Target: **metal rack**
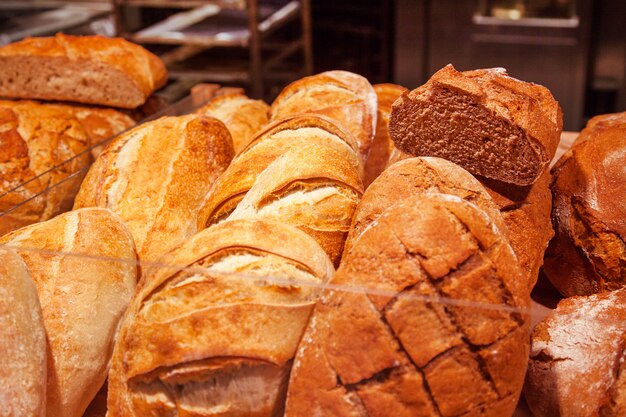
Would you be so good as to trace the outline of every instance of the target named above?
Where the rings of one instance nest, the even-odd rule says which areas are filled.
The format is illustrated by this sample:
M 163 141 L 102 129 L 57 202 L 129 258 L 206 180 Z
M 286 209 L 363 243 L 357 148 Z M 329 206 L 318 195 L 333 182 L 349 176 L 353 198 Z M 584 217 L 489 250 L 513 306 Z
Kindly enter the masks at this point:
M 168 67 L 171 78 L 188 78 L 215 82 L 248 84 L 251 88 L 251 94 L 256 97 L 263 96 L 267 81 L 279 77 L 284 84 L 286 78 L 295 78 L 312 73 L 312 53 L 310 0 L 112 0 L 117 34 L 139 44 L 168 46 L 160 55 Z M 236 48 L 249 50 L 246 59 L 228 62 L 224 54 L 217 63 L 210 62 L 195 68 L 188 64 L 192 58 L 215 48 Z M 162 9 L 168 16 L 146 26 L 131 28 L 132 15 L 151 10 Z M 272 34 L 289 23 L 300 20 L 300 36 L 294 39 L 272 39 Z M 296 71 L 279 71 L 278 66 L 298 52 L 302 52 L 302 63 Z

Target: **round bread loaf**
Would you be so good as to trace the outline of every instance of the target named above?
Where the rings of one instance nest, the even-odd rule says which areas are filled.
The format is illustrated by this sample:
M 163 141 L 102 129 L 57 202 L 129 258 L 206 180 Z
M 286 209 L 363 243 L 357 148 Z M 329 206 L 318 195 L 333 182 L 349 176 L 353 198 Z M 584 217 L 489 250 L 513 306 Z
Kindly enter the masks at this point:
M 553 203 L 552 218 L 555 234 L 546 252 L 544 263 L 544 271 L 554 286 L 565 296 L 584 295 L 621 288 L 626 284 L 626 112 L 618 115 L 604 116 L 599 119 L 591 119 L 589 130 L 585 129 L 573 146 L 559 161 L 553 169 L 553 181 L 552 185 Z
M 41 417 L 46 415 L 46 337 L 42 313 L 35 285 L 22 258 L 11 248 L 0 246 L 0 402 L 2 409 L 0 414 L 4 417 Z
M 525 186 L 534 183 L 549 166 L 558 145 L 562 128 L 562 117 L 560 107 L 545 87 L 520 81 L 508 76 L 502 68 L 459 72 L 449 65 L 433 75 L 427 83 L 417 89 L 403 94 L 393 105 L 389 126 L 391 138 L 400 150 L 414 156 L 436 156 L 455 162 L 472 173 L 500 181 Z
M 347 255 L 317 305 L 298 349 L 290 378 L 285 417 L 323 416 L 422 416 L 427 417 L 478 416 L 511 417 L 519 397 L 527 364 L 529 327 L 527 314 L 530 298 L 515 257 L 504 235 L 498 231 L 490 217 L 476 206 L 456 196 L 441 194 L 425 194 L 410 197 L 386 210 L 362 235 Z
M 614 292 L 569 298 L 562 301 L 533 331 L 529 366 L 524 391 L 527 402 L 535 417 L 621 417 L 626 415 L 626 291 L 620 290 Z

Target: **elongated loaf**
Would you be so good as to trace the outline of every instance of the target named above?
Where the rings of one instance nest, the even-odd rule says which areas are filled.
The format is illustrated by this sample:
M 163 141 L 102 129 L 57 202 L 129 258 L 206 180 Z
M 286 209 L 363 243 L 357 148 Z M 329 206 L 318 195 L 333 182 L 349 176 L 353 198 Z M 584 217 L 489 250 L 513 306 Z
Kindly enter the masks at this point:
M 221 121 L 203 116 L 190 115 L 178 117 L 165 117 L 139 126 L 116 138 L 92 165 L 76 198 L 74 208 L 98 206 L 109 208 L 124 219 L 135 239 L 139 258 L 143 260 L 154 260 L 196 232 L 197 216 L 214 181 L 226 169 L 234 154 L 230 134 Z
M 468 416 L 511 417 L 520 393 L 527 364 L 529 327 L 526 312 L 530 300 L 528 288 L 523 283 L 516 259 L 506 239 L 485 213 L 476 206 L 455 196 L 442 194 L 426 194 L 410 197 L 386 210 L 356 243 L 331 281 L 331 288 L 322 294 L 299 346 L 290 378 L 285 417 L 316 416 L 352 416 L 356 417 L 411 416 L 437 417 Z
M 552 283 L 564 296 L 583 295 L 623 288 L 626 284 L 626 169 L 626 113 L 601 116 L 590 121 L 589 128 L 584 130 L 573 146 L 554 166 L 552 187 L 553 203 L 552 219 L 555 235 L 546 252 L 544 270 Z
M 344 129 L 350 132 L 357 140 L 362 160 L 364 164 L 369 154 L 376 127 L 377 109 L 377 98 L 376 93 L 370 83 L 364 78 L 356 74 L 344 71 L 329 71 L 298 80 L 285 87 L 272 104 L 270 117 L 272 121 L 282 119 L 287 116 L 302 113 L 313 113 L 325 115 L 333 119 Z
M 165 66 L 157 57 L 145 49 L 120 38 L 110 38 L 99 36 L 75 36 L 58 34 L 53 37 L 29 38 L 0 48 L 0 93 L 1 97 L 68 101 L 125 108 L 134 108 L 142 105 L 154 90 L 164 85 L 167 77 Z
M 40 417 L 46 415 L 46 337 L 42 313 L 35 285 L 26 266 L 21 258 L 13 249 L 0 246 L 0 353 L 0 402 L 2 406 L 2 415 L 6 417 Z
M 89 139 L 82 124 L 68 106 L 49 105 L 30 101 L 0 101 L 0 212 L 6 212 L 0 218 L 0 235 L 23 226 L 48 219 L 71 208 L 72 204 L 91 158 L 88 151 Z M 56 186 L 43 194 L 40 193 L 54 185 Z
M 546 88 L 509 77 L 503 69 L 494 69 L 459 72 L 449 65 L 433 75 L 427 83 L 411 92 L 405 93 L 394 103 L 391 114 L 389 131 L 393 141 L 400 150 L 415 156 L 436 156 L 455 162 L 474 174 L 504 182 L 524 186 L 534 183 L 547 168 L 555 153 L 562 128 L 562 116 L 560 107 Z
M 279 223 L 250 220 L 224 222 L 200 232 L 161 259 L 161 263 L 169 266 L 149 270 L 143 280 L 143 286 L 133 300 L 123 324 L 115 348 L 109 380 L 108 417 L 155 416 L 181 417 L 194 415 L 228 417 L 243 416 L 272 417 L 282 415 L 286 384 L 294 355 L 319 291 L 317 286 L 325 283 L 334 272 L 331 262 L 314 240 L 296 228 Z
M 232 136 L 235 153 L 237 153 L 247 145 L 269 120 L 269 106 L 261 100 L 253 100 L 242 94 L 233 93 L 229 94 L 219 95 L 207 104 L 196 111 L 196 113 L 217 118 L 225 124 Z
M 619 290 L 614 292 L 564 299 L 533 331 L 529 367 L 524 390 L 528 405 L 536 417 L 618 417 L 626 415 L 626 292 Z
M 120 320 L 134 292 L 137 274 L 135 249 L 132 237 L 120 217 L 108 210 L 99 208 L 87 208 L 63 214 L 48 221 L 32 225 L 10 233 L 0 238 L 0 243 L 15 248 L 24 261 L 36 285 L 42 310 L 47 339 L 48 356 L 47 361 L 47 410 L 45 415 L 49 417 L 80 417 L 105 381 L 113 348 L 114 337 Z
M 377 121 L 375 134 L 365 168 L 365 173 L 364 184 L 366 188 L 378 177 L 388 164 L 391 156 L 396 149 L 394 144 L 389 135 L 388 126 L 391 109 L 393 102 L 404 92 L 408 90 L 406 88 L 395 84 L 376 84 L 373 87 L 377 95 L 378 101 Z

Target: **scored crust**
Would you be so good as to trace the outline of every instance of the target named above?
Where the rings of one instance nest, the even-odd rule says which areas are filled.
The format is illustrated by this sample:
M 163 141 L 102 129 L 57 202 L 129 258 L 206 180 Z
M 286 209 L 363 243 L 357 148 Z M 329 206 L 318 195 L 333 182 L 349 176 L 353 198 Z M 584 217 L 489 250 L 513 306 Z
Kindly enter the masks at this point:
M 474 174 L 504 182 L 523 186 L 532 184 L 546 170 L 556 151 L 562 128 L 562 119 L 560 107 L 546 88 L 509 77 L 503 69 L 496 69 L 459 72 L 449 65 L 433 75 L 427 83 L 411 92 L 405 93 L 394 103 L 391 114 L 389 131 L 393 141 L 400 150 L 415 156 L 437 156 L 455 162 Z
M 386 210 L 362 236 L 347 256 L 317 305 L 299 347 L 290 379 L 285 417 L 298 417 L 304 415 L 370 417 L 393 415 L 404 416 L 512 416 L 521 389 L 528 356 L 528 320 L 525 310 L 529 305 L 529 294 L 510 246 L 485 213 L 472 204 L 452 195 L 429 194 L 410 197 Z

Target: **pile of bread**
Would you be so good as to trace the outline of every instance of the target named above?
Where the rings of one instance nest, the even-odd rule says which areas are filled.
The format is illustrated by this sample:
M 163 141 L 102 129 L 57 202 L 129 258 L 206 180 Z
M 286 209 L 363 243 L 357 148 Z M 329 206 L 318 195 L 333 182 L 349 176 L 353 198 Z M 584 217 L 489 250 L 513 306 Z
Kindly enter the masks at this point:
M 549 171 L 562 132 L 561 108 L 546 88 L 511 78 L 501 69 L 460 72 L 448 65 L 413 92 L 392 84 L 372 85 L 363 77 L 343 71 L 329 71 L 289 84 L 271 105 L 236 94 L 220 96 L 192 115 L 159 118 L 122 133 L 106 146 L 82 181 L 71 211 L 9 233 L 0 238 L 0 321 L 0 345 L 6 354 L 0 359 L 0 393 L 9 416 L 82 416 L 108 377 L 107 392 L 100 394 L 85 416 L 286 416 L 436 416 L 513 416 L 524 384 L 529 406 L 536 416 L 622 416 L 626 411 L 626 373 L 621 372 L 626 344 L 626 294 L 620 289 L 626 280 L 626 113 L 593 119 L 569 152 Z M 544 266 L 549 279 L 567 298 L 531 334 L 530 297 L 550 241 Z M 36 62 L 48 74 L 58 73 L 59 62 L 5 58 L 20 74 Z M 100 51 L 89 65 L 66 53 L 68 74 L 101 70 Z M 78 94 L 65 100 L 97 95 L 63 87 L 59 89 Z M 0 81 L 0 97 L 25 88 L 9 89 Z M 107 91 L 108 75 L 99 88 Z M 36 77 L 35 90 L 45 83 Z

